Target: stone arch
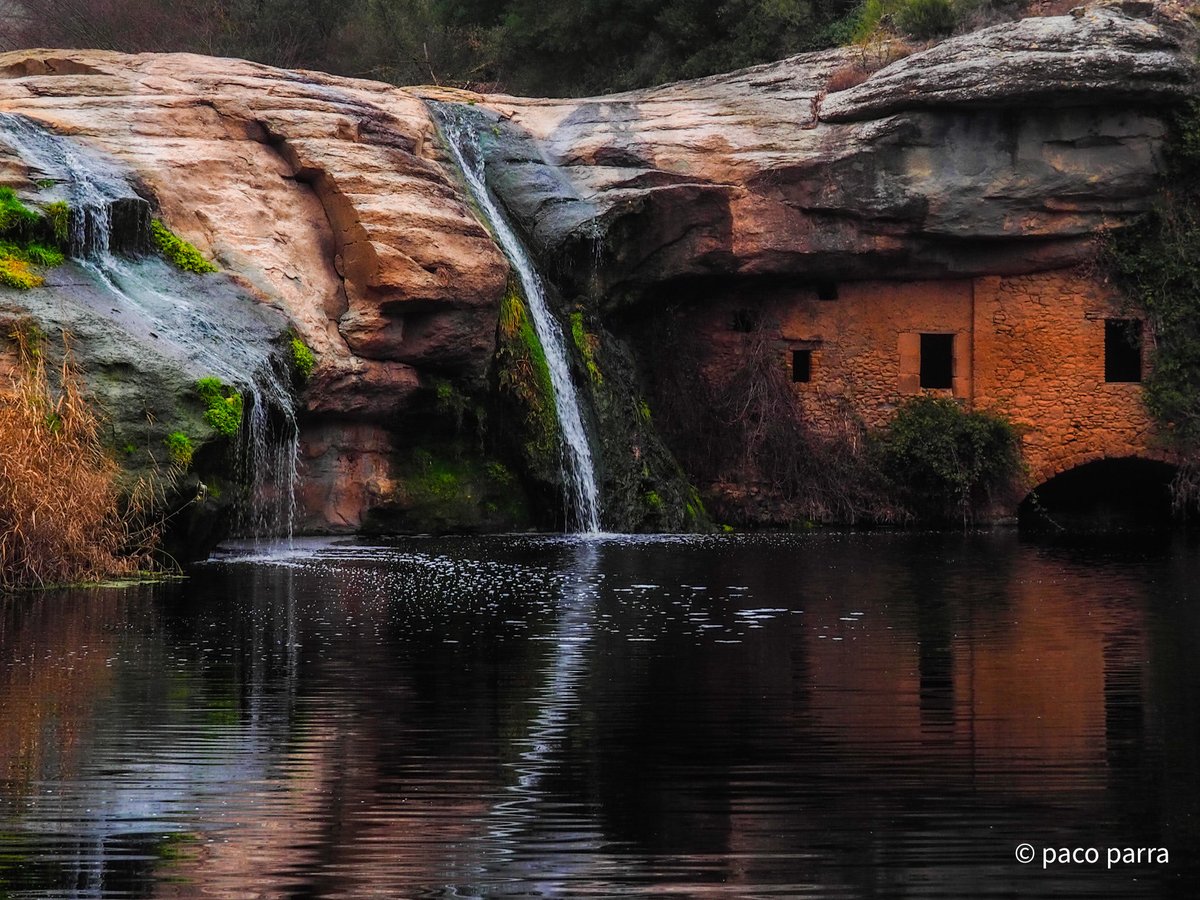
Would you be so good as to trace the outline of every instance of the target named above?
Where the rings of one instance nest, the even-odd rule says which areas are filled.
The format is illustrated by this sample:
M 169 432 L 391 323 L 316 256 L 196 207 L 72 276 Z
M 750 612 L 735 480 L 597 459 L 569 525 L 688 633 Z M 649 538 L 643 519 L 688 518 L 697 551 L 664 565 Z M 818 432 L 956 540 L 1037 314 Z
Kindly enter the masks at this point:
M 1030 490 L 1033 491 L 1055 478 L 1072 470 L 1081 468 L 1089 464 L 1105 460 L 1141 460 L 1147 462 L 1177 466 L 1180 462 L 1175 454 L 1165 450 L 1150 448 L 1133 449 L 1126 447 L 1111 449 L 1100 447 L 1093 447 L 1080 451 L 1076 451 L 1052 458 L 1032 467 L 1030 474 Z
M 1035 529 L 1047 527 L 1072 531 L 1122 531 L 1161 527 L 1170 523 L 1172 516 L 1171 485 L 1178 467 L 1178 460 L 1171 454 L 1157 451 L 1117 455 L 1095 451 L 1081 453 L 1043 472 L 1045 476 L 1035 481 L 1018 508 L 1018 517 L 1023 526 Z

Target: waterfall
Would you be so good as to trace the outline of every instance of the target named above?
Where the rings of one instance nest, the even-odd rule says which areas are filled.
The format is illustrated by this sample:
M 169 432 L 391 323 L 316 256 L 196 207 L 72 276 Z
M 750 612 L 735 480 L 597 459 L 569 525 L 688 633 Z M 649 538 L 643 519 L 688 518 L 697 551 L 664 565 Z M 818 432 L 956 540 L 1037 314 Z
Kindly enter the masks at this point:
M 600 503 L 594 463 L 588 436 L 583 424 L 578 393 L 571 378 L 563 331 L 550 309 L 544 284 L 528 251 L 487 187 L 484 169 L 484 159 L 476 128 L 462 114 L 459 107 L 452 104 L 430 103 L 451 153 L 463 174 L 470 192 L 488 220 L 494 236 L 518 275 L 536 332 L 544 350 L 551 378 L 557 418 L 563 441 L 563 479 L 567 494 L 568 530 L 595 533 L 600 532 Z
M 131 188 L 123 172 L 105 157 L 22 116 L 0 113 L 0 137 L 31 170 L 30 177 L 57 200 L 65 200 L 70 206 L 68 252 L 74 262 L 110 295 L 113 313 L 128 312 L 155 336 L 155 345 L 198 377 L 212 375 L 235 387 L 246 396 L 245 413 L 237 447 L 237 470 L 249 490 L 249 502 L 238 509 L 238 531 L 247 538 L 292 537 L 299 440 L 289 372 L 262 334 L 239 334 L 234 310 L 237 304 L 254 302 L 224 287 L 209 293 L 196 290 L 172 272 L 166 276 L 136 259 L 150 250 L 150 205 Z

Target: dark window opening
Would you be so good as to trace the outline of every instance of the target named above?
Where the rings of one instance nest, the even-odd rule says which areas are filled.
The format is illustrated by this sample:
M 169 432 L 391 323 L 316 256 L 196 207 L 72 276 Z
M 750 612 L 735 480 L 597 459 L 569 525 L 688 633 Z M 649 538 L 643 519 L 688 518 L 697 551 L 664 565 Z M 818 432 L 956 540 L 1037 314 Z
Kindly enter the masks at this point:
M 920 388 L 948 389 L 953 387 L 953 346 L 954 334 L 920 334 Z
M 837 285 L 833 282 L 819 282 L 816 289 L 818 299 L 822 301 L 833 301 L 838 299 L 838 290 Z
M 757 323 L 755 313 L 749 309 L 738 309 L 733 314 L 731 324 L 732 330 L 743 333 L 749 333 L 753 331 Z
M 811 379 L 812 370 L 811 366 L 812 362 L 812 350 L 792 350 L 792 383 L 809 383 Z
M 1140 382 L 1142 378 L 1142 321 L 1134 319 L 1105 319 L 1105 382 Z

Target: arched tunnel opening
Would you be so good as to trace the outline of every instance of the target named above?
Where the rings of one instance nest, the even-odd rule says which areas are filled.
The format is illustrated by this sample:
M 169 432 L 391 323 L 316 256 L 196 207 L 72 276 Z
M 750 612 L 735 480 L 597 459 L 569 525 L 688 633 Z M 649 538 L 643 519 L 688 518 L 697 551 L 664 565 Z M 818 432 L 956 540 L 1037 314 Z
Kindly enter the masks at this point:
M 1101 459 L 1078 466 L 1049 479 L 1028 495 L 1019 508 L 1019 523 L 1023 530 L 1043 532 L 1106 533 L 1156 530 L 1170 528 L 1174 522 L 1171 486 L 1177 472 L 1176 467 L 1166 463 L 1136 458 Z

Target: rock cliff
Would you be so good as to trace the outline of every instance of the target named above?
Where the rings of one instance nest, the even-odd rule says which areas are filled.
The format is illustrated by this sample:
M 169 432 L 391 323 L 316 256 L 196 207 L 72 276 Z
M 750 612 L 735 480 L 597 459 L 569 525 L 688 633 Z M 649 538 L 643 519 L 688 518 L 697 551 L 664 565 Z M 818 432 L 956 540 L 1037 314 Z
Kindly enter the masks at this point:
M 830 50 L 726 75 L 609 97 L 565 101 L 477 95 L 437 88 L 412 89 L 191 55 L 35 50 L 0 54 L 0 112 L 23 117 L 111 162 L 168 225 L 219 265 L 221 289 L 171 288 L 218 332 L 233 326 L 246 340 L 277 340 L 290 328 L 316 353 L 317 368 L 301 394 L 301 524 L 307 528 L 422 527 L 410 514 L 437 493 L 429 445 L 471 456 L 476 485 L 442 480 L 486 510 L 475 526 L 512 527 L 528 513 L 500 510 L 497 498 L 516 490 L 508 467 L 520 469 L 519 437 L 508 440 L 496 394 L 497 321 L 510 281 L 509 266 L 467 197 L 424 101 L 464 103 L 479 122 L 489 181 L 557 286 L 565 326 L 576 331 L 578 379 L 590 395 L 592 428 L 602 432 L 611 527 L 683 527 L 690 520 L 660 507 L 690 503 L 688 491 L 660 492 L 655 485 L 680 474 L 657 440 L 637 382 L 639 364 L 623 339 L 638 330 L 639 305 L 723 285 L 888 278 L 926 278 L 1032 272 L 1080 261 L 1094 236 L 1143 211 L 1155 194 L 1168 112 L 1193 88 L 1192 26 L 1151 4 L 1127 4 L 999 25 L 943 42 L 877 68 L 856 49 Z M 114 353 L 108 373 L 144 360 L 156 341 L 135 324 L 105 312 L 102 298 L 91 304 L 88 329 L 67 315 L 54 323 L 82 332 L 78 353 Z M 47 176 L 0 133 L 0 182 L 35 204 Z M 56 290 L 80 275 L 70 269 L 36 296 L 3 289 L 2 303 L 46 318 Z M 110 377 L 96 388 L 110 407 L 134 402 Z M 194 366 L 166 382 L 182 398 L 199 369 Z M 608 379 L 596 378 L 596 359 L 611 367 Z

